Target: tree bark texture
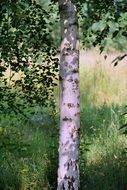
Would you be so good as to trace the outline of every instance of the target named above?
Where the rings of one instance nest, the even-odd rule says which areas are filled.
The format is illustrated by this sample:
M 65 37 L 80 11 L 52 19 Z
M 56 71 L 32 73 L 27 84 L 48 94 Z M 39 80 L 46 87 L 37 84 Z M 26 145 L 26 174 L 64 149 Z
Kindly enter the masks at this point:
M 79 43 L 78 24 L 77 11 L 76 6 L 74 0 L 59 0 L 59 8 L 61 24 L 61 42 L 60 65 L 60 129 L 59 152 L 59 157 L 58 180 L 58 186 L 57 190 L 79 190 L 79 168 L 78 164 L 79 154 L 79 141 L 80 119 L 80 108 L 79 77 Z

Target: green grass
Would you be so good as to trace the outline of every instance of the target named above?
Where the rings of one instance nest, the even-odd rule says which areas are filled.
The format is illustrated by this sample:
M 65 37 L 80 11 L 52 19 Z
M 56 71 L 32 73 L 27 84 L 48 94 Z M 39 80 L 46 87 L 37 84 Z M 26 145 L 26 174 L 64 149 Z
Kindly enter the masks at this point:
M 118 130 L 126 121 L 126 117 L 120 116 L 124 111 L 124 107 L 127 101 L 127 87 L 126 89 L 127 81 L 126 77 L 127 71 L 127 66 L 123 63 L 116 68 L 110 65 L 110 60 L 106 65 L 102 59 L 94 52 L 87 52 L 87 57 L 83 54 L 81 58 L 82 63 L 80 72 L 81 80 L 80 78 L 81 94 L 81 132 L 80 155 L 80 172 L 81 190 L 126 190 L 127 186 L 127 155 L 123 153 L 127 147 L 127 137 L 123 133 L 124 130 Z M 32 120 L 29 122 L 23 121 L 23 119 L 13 115 L 9 116 L 0 116 L 0 190 L 56 190 L 57 178 L 58 156 L 58 130 L 59 124 L 57 115 L 51 117 L 49 110 L 45 110 L 43 121 Z M 95 56 L 92 58 L 94 63 L 89 62 L 92 56 Z M 57 99 L 58 101 L 58 92 L 56 89 Z
M 96 108 L 91 108 L 91 117 L 94 118 L 89 120 L 90 114 L 87 110 L 82 113 L 86 115 L 86 120 L 84 117 L 82 123 L 82 128 L 81 149 L 81 185 L 83 190 L 109 190 L 107 189 L 116 190 L 123 190 L 126 184 L 127 180 L 126 178 L 127 174 L 127 155 L 123 154 L 124 150 L 127 146 L 127 137 L 122 134 L 119 129 L 120 123 L 119 113 L 116 108 L 111 108 L 103 107 L 99 108 L 99 112 Z M 85 144 L 87 149 L 85 152 Z
M 20 128 L 13 126 L 7 126 L 5 132 L 0 134 L 1 140 L 0 142 L 1 146 L 1 151 L 0 162 L 1 166 L 0 171 L 1 169 L 0 176 L 0 189 L 9 189 L 15 190 L 19 189 L 24 190 L 32 189 L 36 190 L 45 189 L 51 189 L 56 186 L 57 172 L 57 156 L 58 140 L 57 129 L 54 122 L 52 126 L 48 126 L 44 125 L 40 127 L 36 128 L 37 127 L 28 124 L 28 123 L 24 126 L 20 126 Z M 5 126 L 1 126 L 2 129 L 5 129 Z M 1 138 L 4 137 L 4 140 Z

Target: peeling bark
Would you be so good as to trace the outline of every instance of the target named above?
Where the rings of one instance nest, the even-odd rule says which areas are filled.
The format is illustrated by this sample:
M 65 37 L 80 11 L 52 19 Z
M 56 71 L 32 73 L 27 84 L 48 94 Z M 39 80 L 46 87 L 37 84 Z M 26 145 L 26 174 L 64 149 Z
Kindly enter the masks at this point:
M 79 98 L 80 100 L 79 87 L 79 41 L 78 26 L 77 11 L 76 6 L 73 0 L 59 0 L 59 6 L 61 25 L 61 45 L 60 68 L 60 129 L 59 152 L 59 158 L 58 181 L 58 186 L 57 190 L 79 190 L 79 168 L 78 164 L 79 154 L 79 142 L 80 120 L 80 105 Z

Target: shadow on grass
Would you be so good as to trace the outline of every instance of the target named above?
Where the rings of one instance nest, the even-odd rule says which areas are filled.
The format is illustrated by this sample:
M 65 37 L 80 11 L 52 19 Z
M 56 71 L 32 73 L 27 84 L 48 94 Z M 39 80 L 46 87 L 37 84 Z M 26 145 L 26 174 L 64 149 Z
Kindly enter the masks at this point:
M 81 171 L 81 190 L 127 190 L 127 156 L 123 158 L 118 158 L 113 156 L 115 155 L 110 155 L 110 158 L 106 157 L 102 157 L 102 160 L 99 162 L 95 163 L 91 163 L 85 166 L 84 171 L 82 168 Z

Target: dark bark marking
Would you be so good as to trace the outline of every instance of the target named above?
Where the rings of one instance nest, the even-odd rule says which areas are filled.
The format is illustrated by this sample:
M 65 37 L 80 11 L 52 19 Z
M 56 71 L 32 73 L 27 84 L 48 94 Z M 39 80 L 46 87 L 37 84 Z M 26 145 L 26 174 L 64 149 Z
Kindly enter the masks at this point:
M 68 181 L 68 190 L 74 190 L 73 182 L 72 181 Z
M 60 75 L 59 77 L 59 81 L 62 81 L 63 79 Z
M 75 182 L 75 179 L 72 175 L 71 181 L 74 182 Z
M 65 118 L 63 118 L 63 121 L 68 121 L 70 119 L 65 116 Z
M 80 134 L 80 129 L 79 127 L 77 131 L 78 135 Z
M 77 172 L 78 167 L 77 169 L 77 164 L 75 164 L 75 169 Z
M 62 184 L 62 190 L 65 190 L 64 184 Z
M 70 164 L 72 167 L 73 163 L 72 160 L 70 160 Z
M 79 113 L 81 112 L 78 112 L 74 114 L 75 117 L 81 114 Z
M 73 78 L 71 76 L 71 78 L 66 81 L 70 82 L 73 82 Z
M 75 79 L 75 82 L 78 86 L 79 80 L 78 79 Z
M 71 180 L 70 176 L 67 177 L 66 173 L 64 179 L 66 179 Z
M 69 51 L 68 53 L 64 47 L 63 50 L 62 54 L 66 56 L 67 55 L 69 55 Z
M 72 119 L 71 118 L 67 118 L 66 115 L 64 119 L 63 117 L 63 121 L 68 121 L 72 122 Z
M 78 102 L 77 104 L 77 108 L 81 107 L 80 106 Z
M 68 66 L 68 62 L 66 62 L 63 64 L 67 67 Z
M 66 105 L 70 108 L 75 108 L 75 105 L 73 103 L 69 103 Z
M 70 70 L 73 69 L 73 68 L 70 64 L 69 67 Z
M 67 180 L 68 178 L 65 173 L 64 179 Z
M 72 22 L 67 23 L 70 25 L 68 26 L 71 26 L 76 25 L 77 27 L 78 22 L 79 21 L 75 20 Z M 71 30 L 73 31 L 72 28 Z
M 74 69 L 73 72 L 74 73 L 78 73 L 78 69 Z
M 69 161 L 67 164 L 67 171 L 68 171 L 70 166 Z

